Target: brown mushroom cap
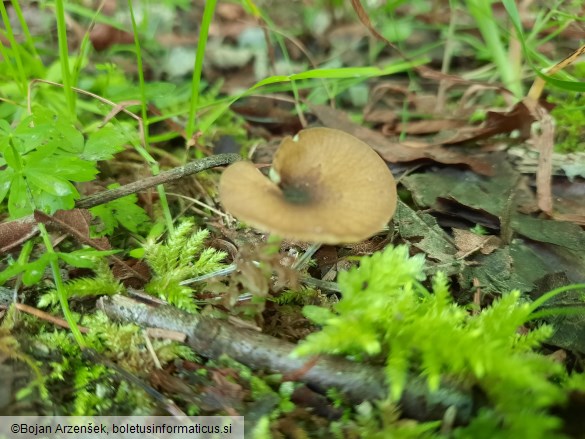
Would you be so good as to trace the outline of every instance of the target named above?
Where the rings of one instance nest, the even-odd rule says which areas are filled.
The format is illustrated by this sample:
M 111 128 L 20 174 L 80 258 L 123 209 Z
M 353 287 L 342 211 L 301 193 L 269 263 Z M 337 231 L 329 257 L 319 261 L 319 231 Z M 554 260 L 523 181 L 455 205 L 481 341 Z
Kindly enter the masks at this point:
M 333 244 L 358 242 L 366 239 L 382 229 L 394 214 L 397 198 L 395 181 L 385 162 L 365 143 L 345 132 L 327 128 L 311 128 L 299 132 L 295 138 L 287 137 L 283 140 L 275 156 L 272 167 L 277 183 L 267 178 L 250 162 L 238 162 L 231 165 L 222 173 L 219 189 L 221 201 L 226 210 L 237 218 L 260 230 L 276 234 L 280 237 L 293 240 Z

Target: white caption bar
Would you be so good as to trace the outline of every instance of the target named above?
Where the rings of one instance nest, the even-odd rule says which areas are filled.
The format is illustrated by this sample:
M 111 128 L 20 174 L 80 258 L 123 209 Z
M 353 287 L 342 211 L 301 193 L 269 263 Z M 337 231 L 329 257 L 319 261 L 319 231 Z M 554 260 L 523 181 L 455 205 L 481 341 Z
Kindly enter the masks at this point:
M 43 416 L 0 416 L 0 439 L 19 439 L 38 438 L 55 439 L 59 438 L 78 439 L 96 439 L 100 438 L 117 439 L 141 438 L 182 439 L 244 439 L 244 418 L 235 416 L 215 417 L 161 417 L 140 416 L 124 417 L 99 417 L 81 416 L 75 417 L 57 416 L 53 417 Z

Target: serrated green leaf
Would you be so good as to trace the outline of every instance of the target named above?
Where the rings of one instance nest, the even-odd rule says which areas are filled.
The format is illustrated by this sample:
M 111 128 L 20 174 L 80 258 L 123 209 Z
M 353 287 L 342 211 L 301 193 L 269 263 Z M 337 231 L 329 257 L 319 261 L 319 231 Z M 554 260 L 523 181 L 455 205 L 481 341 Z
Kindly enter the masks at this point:
M 21 121 L 14 131 L 13 137 L 15 146 L 21 154 L 26 154 L 26 153 L 36 149 L 42 145 L 46 144 L 51 140 L 54 135 L 54 126 L 47 124 L 40 124 L 30 125 L 33 121 L 33 117 L 27 117 Z
M 95 236 L 107 236 L 112 234 L 114 230 L 118 223 L 115 218 L 113 211 L 106 205 L 100 205 L 90 209 L 91 214 L 95 217 L 101 218 L 101 225 L 92 228 L 92 232 L 95 233 Z
M 66 179 L 77 182 L 90 181 L 94 179 L 98 172 L 94 162 L 87 161 L 75 156 L 64 155 L 56 156 L 57 162 L 53 169 L 54 174 Z
M 26 182 L 21 175 L 16 175 L 12 178 L 10 192 L 8 200 L 8 207 L 11 218 L 18 218 L 32 213 L 33 210 L 30 204 L 27 192 Z
M 64 196 L 71 195 L 74 190 L 73 186 L 67 181 L 58 177 L 56 177 L 45 172 L 39 172 L 39 170 L 34 168 L 29 168 L 25 170 L 25 175 L 28 181 L 42 190 L 52 195 L 59 196 Z
M 81 181 L 90 181 L 94 179 L 98 172 L 94 163 L 82 160 L 75 156 L 67 154 L 59 154 L 49 157 L 45 157 L 37 152 L 26 155 L 26 166 L 27 171 L 44 174 L 48 173 L 54 176 L 67 180 L 80 182 Z
M 84 138 L 82 133 L 78 130 L 71 124 L 64 121 L 60 119 L 56 125 L 56 129 L 59 134 L 58 140 L 60 143 L 60 148 L 65 151 L 78 154 L 82 152 L 84 147 Z
M 6 196 L 11 186 L 11 182 L 14 175 L 14 171 L 10 168 L 7 168 L 0 173 L 0 202 L 2 202 Z
M 114 214 L 118 222 L 125 228 L 133 233 L 137 233 L 142 226 L 149 223 L 150 219 L 144 210 L 139 206 L 135 204 L 125 203 L 126 204 L 117 203 Z
M 11 147 L 9 146 L 5 149 L 4 154 L 4 158 L 6 162 L 7 165 L 11 168 L 17 171 L 20 171 L 22 167 L 21 163 L 20 158 L 17 154 L 17 152 Z
M 137 196 L 133 194 L 91 209 L 90 210 L 92 214 L 98 217 L 102 220 L 103 226 L 100 230 L 94 230 L 98 236 L 104 236 L 112 234 L 114 230 L 119 224 L 128 230 L 134 233 L 138 233 L 145 226 L 150 224 L 150 219 L 142 207 L 136 205 L 137 200 Z
M 70 195 L 62 196 L 56 196 L 42 190 L 36 186 L 32 186 L 31 191 L 34 199 L 35 205 L 37 209 L 47 213 L 52 214 L 58 210 L 69 210 L 74 207 L 75 199 L 79 198 L 79 195 L 75 187 L 71 186 L 73 191 Z
M 85 145 L 81 158 L 87 160 L 95 161 L 111 159 L 114 154 L 124 149 L 123 146 L 127 140 L 125 135 L 112 127 L 104 127 L 98 131 L 90 134 Z

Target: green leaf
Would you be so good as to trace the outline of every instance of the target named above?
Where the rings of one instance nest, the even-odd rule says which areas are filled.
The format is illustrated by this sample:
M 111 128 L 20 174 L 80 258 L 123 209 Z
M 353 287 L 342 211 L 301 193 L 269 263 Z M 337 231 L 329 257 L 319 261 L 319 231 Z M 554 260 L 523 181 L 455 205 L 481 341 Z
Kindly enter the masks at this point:
M 94 163 L 82 160 L 75 156 L 67 154 L 57 154 L 46 158 L 44 155 L 37 152 L 26 155 L 26 170 L 34 169 L 36 173 L 50 174 L 67 180 L 76 181 L 90 181 L 94 179 L 98 172 Z
M 10 139 L 8 136 L 4 137 L 0 136 L 0 166 L 4 165 L 6 162 L 3 156 L 10 144 L 9 139 Z
M 46 213 L 52 214 L 58 210 L 69 210 L 74 207 L 75 199 L 79 197 L 77 190 L 72 186 L 73 191 L 70 195 L 62 196 L 56 196 L 48 193 L 35 186 L 31 188 L 36 208 Z
M 93 249 L 83 249 L 68 253 L 61 252 L 57 253 L 60 259 L 61 259 L 70 265 L 80 268 L 94 268 L 97 258 L 114 254 L 118 252 L 118 250 L 97 251 Z
M 10 145 L 5 149 L 4 154 L 4 158 L 8 166 L 16 171 L 20 171 L 22 167 L 20 158 L 14 148 L 13 149 Z
M 129 256 L 130 256 L 136 259 L 142 259 L 144 256 L 145 252 L 144 248 L 138 248 L 134 249 L 129 252 Z
M 83 159 L 92 161 L 107 160 L 113 158 L 114 154 L 124 149 L 123 146 L 127 141 L 126 136 L 117 130 L 111 127 L 104 127 L 98 131 L 90 134 L 85 145 L 83 152 L 80 157 Z
M 31 168 L 25 169 L 25 175 L 28 181 L 36 186 L 40 189 L 52 195 L 61 197 L 71 195 L 75 190 L 71 184 L 67 181 L 49 174 L 45 172 L 41 172 L 37 169 Z
M 2 285 L 7 281 L 12 278 L 24 271 L 25 267 L 24 265 L 18 262 L 13 263 L 15 264 L 10 265 L 0 273 L 0 285 Z
M 133 204 L 127 203 L 123 204 L 117 203 L 117 207 L 115 213 L 115 217 L 122 226 L 133 233 L 138 233 L 140 228 L 141 230 L 144 225 L 148 225 L 150 223 L 150 219 L 143 208 L 135 204 L 137 200 L 133 200 Z M 136 198 L 135 194 L 132 198 Z M 115 200 L 120 202 L 121 200 Z
M 2 119 L 0 119 L 0 136 L 4 136 L 8 137 L 12 131 L 12 129 L 10 125 L 6 120 Z
M 92 231 L 95 235 L 100 237 L 107 236 L 113 234 L 115 228 L 118 224 L 114 214 L 113 210 L 106 205 L 110 203 L 106 203 L 105 205 L 101 205 L 91 208 L 90 211 L 93 216 L 101 219 L 101 224 L 94 227 L 92 227 Z
M 82 152 L 84 147 L 84 138 L 82 133 L 78 130 L 70 123 L 68 123 L 61 119 L 59 119 L 56 125 L 56 129 L 59 134 L 57 140 L 60 144 L 60 148 L 65 151 L 78 154 Z
M 25 271 L 23 277 L 23 282 L 26 286 L 30 286 L 40 281 L 47 267 L 52 260 L 55 260 L 56 256 L 54 253 L 44 253 L 40 258 L 33 262 L 28 263 L 25 267 Z
M 26 154 L 26 153 L 36 149 L 50 141 L 55 132 L 54 130 L 54 126 L 50 124 L 38 124 L 32 125 L 34 118 L 30 116 L 21 121 L 14 131 L 13 133 L 14 143 L 21 154 Z M 52 147 L 55 148 L 56 144 Z
M 150 225 L 150 219 L 142 207 L 136 205 L 137 199 L 137 195 L 133 194 L 90 209 L 91 213 L 101 219 L 103 223 L 103 227 L 99 231 L 95 231 L 98 236 L 102 236 L 111 235 L 117 226 L 121 225 L 128 230 L 134 233 L 138 233 L 146 227 Z M 114 185 L 109 186 L 110 190 Z
M 8 168 L 0 172 L 0 202 L 2 202 L 6 196 L 11 186 L 11 182 L 14 175 L 14 171 L 10 168 Z
M 24 179 L 22 175 L 13 175 L 8 202 L 8 207 L 11 218 L 17 218 L 31 214 L 33 210 L 30 204 L 29 197 L 27 191 L 26 181 Z

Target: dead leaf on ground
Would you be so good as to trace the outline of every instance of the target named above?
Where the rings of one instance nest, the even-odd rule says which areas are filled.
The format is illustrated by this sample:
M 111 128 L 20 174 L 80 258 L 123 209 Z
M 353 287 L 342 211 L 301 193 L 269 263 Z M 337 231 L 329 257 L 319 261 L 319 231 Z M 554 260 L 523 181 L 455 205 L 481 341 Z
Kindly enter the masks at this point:
M 21 218 L 16 220 L 0 223 L 0 255 L 6 253 L 22 244 L 34 236 L 38 233 L 38 227 L 32 216 L 27 216 L 29 217 Z
M 460 270 L 460 264 L 455 260 L 455 256 L 457 249 L 448 235 L 437 223 L 435 218 L 428 214 L 415 212 L 403 202 L 399 201 L 397 205 L 397 210 L 393 221 L 397 225 L 401 237 L 408 240 L 412 246 L 423 252 L 431 259 L 437 262 L 443 272 L 449 275 L 458 273 Z
M 398 123 L 394 125 L 385 124 L 382 128 L 382 133 L 387 136 L 396 134 L 425 135 L 438 133 L 442 131 L 451 130 L 464 126 L 466 122 L 461 120 L 451 119 L 436 119 L 432 120 L 421 120 L 403 123 Z
M 58 231 L 76 238 L 78 242 L 88 245 L 99 250 L 110 250 L 111 246 L 107 238 L 90 238 L 90 229 L 91 215 L 89 211 L 85 209 L 73 209 L 71 210 L 60 210 L 51 216 L 43 213 L 39 211 L 35 211 L 34 215 L 34 219 L 38 222 L 45 224 L 50 231 Z
M 490 254 L 501 246 L 501 240 L 496 236 L 492 235 L 482 236 L 467 230 L 453 228 L 454 241 L 458 250 L 455 256 L 459 259 L 464 258 L 478 251 L 485 255 Z
M 460 130 L 451 138 L 444 141 L 443 144 L 448 145 L 454 145 L 467 142 L 482 140 L 489 138 L 496 135 L 510 133 L 515 130 L 520 130 L 520 138 L 527 139 L 530 135 L 531 124 L 536 120 L 530 111 L 523 102 L 518 102 L 510 111 L 502 112 L 488 111 L 485 122 L 478 126 L 465 127 Z
M 116 44 L 131 44 L 134 42 L 134 38 L 133 34 L 104 23 L 97 23 L 90 32 L 89 38 L 96 51 L 103 51 L 111 47 Z
M 326 106 L 310 105 L 311 110 L 325 126 L 338 129 L 351 134 L 368 144 L 382 156 L 386 161 L 394 163 L 399 162 L 409 162 L 424 159 L 446 164 L 459 164 L 468 166 L 476 172 L 483 175 L 492 175 L 494 171 L 492 164 L 488 159 L 477 155 L 472 156 L 464 152 L 459 152 L 455 149 L 438 146 L 429 146 L 425 148 L 412 148 L 398 142 L 393 142 L 380 133 L 350 121 L 345 113 Z

